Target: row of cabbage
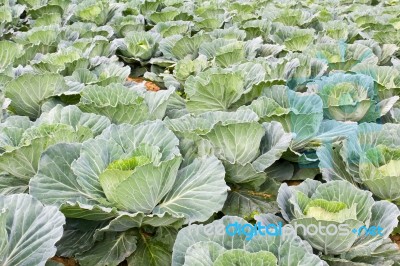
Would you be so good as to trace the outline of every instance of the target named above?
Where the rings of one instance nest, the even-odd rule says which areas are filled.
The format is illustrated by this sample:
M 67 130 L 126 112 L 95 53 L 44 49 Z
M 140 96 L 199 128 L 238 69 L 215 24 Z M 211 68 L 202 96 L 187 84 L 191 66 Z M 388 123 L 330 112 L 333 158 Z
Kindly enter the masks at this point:
M 400 197 L 400 10 L 399 1 L 214 1 L 158 0 L 122 1 L 0 0 L 0 99 L 2 103 L 0 133 L 0 265 L 49 265 L 57 263 L 48 260 L 54 255 L 76 259 L 80 265 L 117 265 L 126 260 L 129 265 L 394 265 L 400 261 L 399 248 L 388 238 L 398 224 Z M 385 229 L 383 235 L 308 235 L 304 232 L 294 232 L 289 238 L 257 236 L 248 241 L 244 235 L 209 234 L 208 226 L 219 228 L 235 222 L 298 224 L 347 224 L 352 228 L 379 225 Z M 147 90 L 144 82 L 136 82 L 128 77 L 142 77 L 162 88 L 156 92 Z M 304 180 L 299 186 L 287 186 L 287 180 Z

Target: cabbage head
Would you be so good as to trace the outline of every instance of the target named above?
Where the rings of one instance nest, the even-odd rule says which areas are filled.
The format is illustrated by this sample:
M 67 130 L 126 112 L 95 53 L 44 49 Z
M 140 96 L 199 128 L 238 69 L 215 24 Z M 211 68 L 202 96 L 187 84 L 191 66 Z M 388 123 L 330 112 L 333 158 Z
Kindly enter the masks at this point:
M 397 100 L 397 98 L 392 101 L 383 101 L 378 103 L 377 91 L 375 87 L 374 80 L 369 76 L 361 74 L 351 74 L 335 73 L 329 76 L 323 77 L 319 80 L 314 81 L 309 87 L 315 86 L 318 95 L 322 98 L 325 118 L 341 121 L 368 122 L 373 122 L 390 110 L 390 109 Z
M 363 123 L 357 126 L 356 134 L 349 134 L 349 138 L 342 143 L 337 143 L 333 145 L 323 145 L 317 152 L 320 162 L 319 166 L 322 173 L 323 178 L 328 181 L 335 180 L 346 180 L 356 185 L 366 187 L 376 196 L 381 199 L 391 201 L 397 203 L 400 199 L 400 175 L 399 170 L 400 146 L 400 142 L 398 137 L 400 133 L 400 125 L 396 124 L 388 123 L 381 125 L 373 123 Z
M 225 231 L 227 225 L 237 223 L 244 226 L 248 221 L 236 216 L 225 216 L 221 219 L 213 222 L 207 225 L 191 225 L 183 229 L 179 232 L 173 248 L 172 266 L 188 265 L 213 265 L 217 266 L 230 265 L 255 265 L 259 266 L 264 265 L 285 265 L 289 266 L 300 265 L 304 266 L 308 265 L 323 266 L 328 264 L 312 253 L 312 248 L 307 242 L 302 240 L 295 234 L 290 234 L 290 236 L 284 238 L 279 236 L 262 236 L 258 234 L 250 240 L 246 240 L 246 235 L 240 235 L 228 236 Z M 256 218 L 258 222 L 265 224 L 276 223 L 280 218 L 273 215 L 263 215 Z
M 371 192 L 357 188 L 347 181 L 333 181 L 326 183 L 308 179 L 299 185 L 290 187 L 286 184 L 282 184 L 279 190 L 277 200 L 283 216 L 296 230 L 300 237 L 306 240 L 316 249 L 325 255 L 333 257 L 339 257 L 346 260 L 352 260 L 378 252 L 380 246 L 385 244 L 388 237 L 397 225 L 400 212 L 397 206 L 387 201 L 374 201 Z M 381 232 L 376 232 L 376 228 L 381 228 Z M 369 232 L 374 231 L 371 235 L 365 232 Z

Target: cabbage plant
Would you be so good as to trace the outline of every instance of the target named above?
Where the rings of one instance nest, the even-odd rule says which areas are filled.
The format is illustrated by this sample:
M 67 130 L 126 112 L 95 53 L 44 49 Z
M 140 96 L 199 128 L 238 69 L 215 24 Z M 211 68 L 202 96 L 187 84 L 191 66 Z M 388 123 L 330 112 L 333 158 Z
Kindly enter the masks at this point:
M 324 266 L 328 264 L 312 253 L 312 248 L 307 242 L 302 240 L 293 232 L 287 237 L 277 236 L 263 236 L 259 234 L 255 236 L 250 240 L 246 240 L 247 235 L 241 235 L 237 234 L 233 236 L 226 235 L 225 230 L 228 225 L 237 223 L 240 225 L 246 225 L 248 221 L 236 216 L 226 216 L 221 219 L 213 222 L 207 225 L 191 225 L 179 231 L 173 250 L 172 266 L 187 265 L 273 265 L 316 265 Z M 258 223 L 264 222 L 263 216 L 256 218 Z M 270 221 L 278 221 L 277 217 L 268 216 Z
M 328 42 L 321 42 L 316 44 L 309 47 L 309 49 L 305 50 L 304 53 L 320 59 L 325 61 L 328 65 L 330 70 L 340 70 L 347 71 L 358 64 L 363 63 L 373 64 L 371 65 L 377 64 L 379 60 L 377 56 L 373 53 L 372 49 L 367 46 L 357 43 L 348 44 L 342 41 L 332 41 Z
M 247 60 L 250 60 L 255 58 L 258 50 L 261 48 L 262 41 L 261 38 L 257 38 L 244 42 L 233 39 L 223 38 L 219 38 L 212 41 L 201 44 L 199 48 L 199 53 L 206 56 L 209 60 L 210 59 L 214 60 L 216 65 L 224 67 L 227 67 L 231 65 L 241 63 Z
M 179 150 L 177 137 L 159 121 L 149 121 L 135 126 L 124 124 L 110 126 L 95 138 L 82 143 L 60 143 L 49 147 L 40 159 L 38 172 L 30 181 L 30 193 L 47 205 L 58 206 L 67 218 L 106 222 L 93 236 L 93 246 L 78 258 L 87 258 L 91 252 L 95 253 L 98 263 L 117 264 L 133 253 L 136 246 L 131 243 L 142 241 L 137 229 L 141 227 L 178 227 L 183 223 L 207 221 L 214 212 L 221 210 L 226 199 L 228 188 L 224 182 L 225 171 L 221 162 L 214 156 L 202 156 L 195 159 L 189 164 L 181 167 L 182 157 Z M 107 246 L 112 247 L 116 238 L 126 238 L 129 248 L 123 256 L 117 255 L 120 248 L 124 248 L 124 243 L 120 242 L 108 252 L 104 252 Z M 100 242 L 104 233 L 106 238 L 106 243 Z M 77 249 L 79 244 L 71 248 Z
M 227 68 L 214 67 L 200 73 L 196 76 L 190 76 L 186 81 L 184 87 L 185 92 L 187 95 L 187 108 L 189 112 L 196 114 L 208 111 L 227 111 L 234 108 L 247 100 L 248 101 L 257 95 L 257 91 L 254 91 L 252 86 L 262 81 L 265 75 L 265 71 L 260 64 L 253 64 L 249 62 Z
M 138 32 L 133 32 L 128 34 L 124 39 L 117 39 L 114 41 L 116 46 L 117 45 L 122 57 L 126 62 L 143 61 L 149 60 L 155 53 L 157 49 L 160 38 L 158 34 L 154 33 L 141 31 L 136 31 Z
M 288 148 L 292 140 L 292 135 L 284 131 L 281 124 L 277 122 L 263 123 L 258 123 L 259 117 L 250 110 L 240 110 L 235 112 L 207 112 L 196 116 L 188 114 L 176 119 L 165 119 L 166 123 L 170 129 L 174 131 L 180 139 L 180 146 L 187 164 L 199 155 L 214 154 L 222 161 L 226 171 L 226 180 L 232 188 L 227 201 L 222 211 L 226 214 L 249 216 L 256 212 L 277 212 L 276 205 L 269 199 L 268 193 L 274 193 L 273 189 L 277 185 L 264 171 L 274 164 Z
M 386 66 L 371 65 L 363 63 L 364 64 L 359 64 L 355 66 L 350 69 L 354 72 L 370 76 L 374 81 L 376 85 L 379 97 L 384 98 L 396 97 L 397 96 L 398 89 L 400 85 L 400 71 L 394 67 Z
M 278 192 L 277 200 L 285 220 L 295 227 L 298 226 L 297 232 L 301 238 L 308 241 L 312 246 L 323 254 L 342 259 L 356 261 L 373 254 L 381 261 L 389 260 L 391 255 L 398 255 L 398 250 L 392 247 L 392 252 L 385 250 L 380 254 L 380 247 L 386 244 L 386 240 L 398 223 L 399 210 L 397 206 L 387 201 L 374 201 L 371 192 L 359 189 L 347 181 L 332 181 L 324 184 L 318 181 L 307 179 L 299 185 L 290 187 L 286 184 L 282 184 Z M 370 234 L 360 230 L 361 228 L 376 228 L 381 227 L 381 232 Z M 347 231 L 341 235 L 341 229 L 345 227 Z M 332 227 L 337 230 L 332 233 L 328 227 Z M 309 231 L 310 225 L 314 225 L 313 229 Z M 326 231 L 319 228 L 324 227 Z
M 281 123 L 285 131 L 292 134 L 293 141 L 290 146 L 291 151 L 302 157 L 305 151 L 316 148 L 324 143 L 330 143 L 344 138 L 350 132 L 355 131 L 354 125 L 337 122 L 333 120 L 323 120 L 323 102 L 319 96 L 312 93 L 303 93 L 292 91 L 287 86 L 277 85 L 270 86 L 268 82 L 262 82 L 255 86 L 255 90 L 261 91 L 259 97 L 251 102 L 249 105 L 240 107 L 239 110 L 253 110 L 260 118 L 260 122 L 266 122 L 277 121 Z
M 334 119 L 340 121 L 372 122 L 384 115 L 391 109 L 398 99 L 398 96 L 378 102 L 377 90 L 374 83 L 373 79 L 368 76 L 360 74 L 353 75 L 349 74 L 336 73 L 327 77 L 323 77 L 319 80 L 316 80 L 307 86 L 313 90 L 323 99 L 324 116 L 329 119 Z
M 278 22 L 273 25 L 274 26 L 272 35 L 271 35 L 270 39 L 276 43 L 285 46 L 286 50 L 291 51 L 303 51 L 307 49 L 312 43 L 315 37 L 313 29 L 304 29 L 294 26 L 286 26 Z
M 210 35 L 202 32 L 197 33 L 192 36 L 173 35 L 165 38 L 160 41 L 160 50 L 162 53 L 164 58 L 172 60 L 180 60 L 185 58 L 194 59 L 199 55 L 199 48 L 202 43 L 206 43 L 211 41 L 212 39 Z
M 363 154 L 360 161 L 360 178 L 365 186 L 367 186 L 377 197 L 384 199 L 392 200 L 396 202 L 400 201 L 400 195 L 397 188 L 399 187 L 399 179 L 400 175 L 399 171 L 400 147 L 389 147 L 383 144 L 379 144 L 375 147 L 372 147 Z
M 357 131 L 350 135 L 350 137 L 341 144 L 323 146 L 317 152 L 320 162 L 320 167 L 323 177 L 327 180 L 346 180 L 355 184 L 367 187 L 373 194 L 382 199 L 397 202 L 400 200 L 400 195 L 397 188 L 399 188 L 399 176 L 397 170 L 398 152 L 400 145 L 398 138 L 400 128 L 398 124 L 393 124 L 389 123 L 381 125 L 370 123 L 364 123 L 358 126 Z
M 118 9 L 118 4 L 113 1 L 95 0 L 84 1 L 79 3 L 76 7 L 74 11 L 75 19 L 86 22 L 93 22 L 99 25 L 103 25 L 107 23 L 109 19 L 113 17 Z

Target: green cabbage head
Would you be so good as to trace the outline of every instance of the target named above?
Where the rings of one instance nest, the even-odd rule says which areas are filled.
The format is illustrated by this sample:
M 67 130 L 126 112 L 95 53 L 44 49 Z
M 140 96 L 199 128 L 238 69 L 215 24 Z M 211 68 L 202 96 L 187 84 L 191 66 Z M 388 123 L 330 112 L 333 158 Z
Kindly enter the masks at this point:
M 316 80 L 311 86 L 315 85 L 318 93 L 323 101 L 324 115 L 326 118 L 341 121 L 374 121 L 380 116 L 375 113 L 375 109 L 377 103 L 375 99 L 376 95 L 374 88 L 374 80 L 368 76 L 360 74 L 353 75 L 351 74 L 335 73 L 327 77 L 323 77 L 319 80 Z
M 400 141 L 399 137 L 400 131 L 400 124 L 387 123 L 382 125 L 374 123 L 363 123 L 357 126 L 356 134 L 349 134 L 349 138 L 343 142 L 342 147 L 338 146 L 334 149 L 326 145 L 318 151 L 321 171 L 324 179 L 328 181 L 335 180 L 346 180 L 365 187 L 373 193 L 378 198 L 394 202 L 398 204 L 400 200 Z
M 400 147 L 392 147 L 380 144 L 368 150 L 365 153 L 361 158 L 360 163 L 360 177 L 365 186 L 379 198 L 397 202 L 400 201 Z
M 390 234 L 397 225 L 400 212 L 397 206 L 387 201 L 374 201 L 371 192 L 357 188 L 347 181 L 331 181 L 327 183 L 322 183 L 318 181 L 308 179 L 299 185 L 290 187 L 286 184 L 282 184 L 278 192 L 277 200 L 283 216 L 296 230 L 299 236 L 308 241 L 313 247 L 326 255 L 347 260 L 352 260 L 357 257 L 367 256 L 385 242 Z
M 280 236 L 256 235 L 249 240 L 246 240 L 247 236 L 243 234 L 237 234 L 230 236 L 225 232 L 228 225 L 237 223 L 242 226 L 249 225 L 245 219 L 235 216 L 224 216 L 223 218 L 206 225 L 191 225 L 179 231 L 173 248 L 172 261 L 172 266 L 212 265 L 216 266 L 235 265 L 273 266 L 277 265 L 296 266 L 308 266 L 308 265 L 321 266 L 328 265 L 316 255 L 313 254 L 311 246 L 291 231 L 286 237 Z M 281 223 L 281 218 L 270 214 L 264 214 L 256 217 L 257 222 L 265 225 Z M 289 227 L 285 226 L 281 230 L 291 230 Z

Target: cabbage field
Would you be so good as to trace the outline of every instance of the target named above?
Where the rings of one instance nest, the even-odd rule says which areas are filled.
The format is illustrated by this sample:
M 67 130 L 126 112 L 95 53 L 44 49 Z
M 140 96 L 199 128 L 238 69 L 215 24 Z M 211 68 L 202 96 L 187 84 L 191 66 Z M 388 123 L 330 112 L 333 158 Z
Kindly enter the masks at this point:
M 400 119 L 400 0 L 93 0 L 0 0 L 0 266 L 118 266 L 249 266 L 381 266 L 400 265 Z

